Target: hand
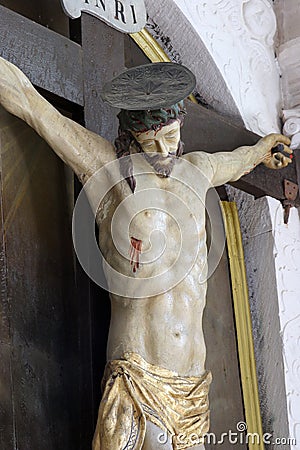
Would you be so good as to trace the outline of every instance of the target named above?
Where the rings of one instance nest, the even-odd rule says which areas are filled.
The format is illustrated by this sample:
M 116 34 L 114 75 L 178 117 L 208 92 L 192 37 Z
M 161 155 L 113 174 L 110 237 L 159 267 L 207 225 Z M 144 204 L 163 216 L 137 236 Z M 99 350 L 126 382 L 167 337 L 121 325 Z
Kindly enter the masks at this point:
M 0 57 L 0 104 L 9 112 L 25 120 L 25 114 L 30 115 L 30 109 L 28 99 L 30 95 L 34 90 L 33 86 L 23 72 L 13 64 Z
M 290 157 L 286 156 L 280 152 L 272 153 L 273 148 L 280 144 L 283 146 L 282 151 L 287 154 L 292 155 L 293 151 L 288 147 L 290 144 L 290 139 L 284 135 L 278 134 L 273 133 L 261 139 L 257 144 L 262 147 L 263 152 L 265 149 L 265 155 L 263 161 L 262 161 L 266 167 L 273 169 L 280 169 L 285 167 L 292 163 L 292 159 Z

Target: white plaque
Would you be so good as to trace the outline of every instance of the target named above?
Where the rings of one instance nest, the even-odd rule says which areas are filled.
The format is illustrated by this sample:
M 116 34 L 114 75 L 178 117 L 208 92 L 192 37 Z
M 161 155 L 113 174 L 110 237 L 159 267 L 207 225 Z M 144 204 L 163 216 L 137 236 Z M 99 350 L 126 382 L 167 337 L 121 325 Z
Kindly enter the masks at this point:
M 87 12 L 97 17 L 118 30 L 127 33 L 132 33 L 140 31 L 146 25 L 146 10 L 144 0 L 61 0 L 63 8 L 67 15 L 72 18 L 79 18 L 81 14 L 81 11 Z

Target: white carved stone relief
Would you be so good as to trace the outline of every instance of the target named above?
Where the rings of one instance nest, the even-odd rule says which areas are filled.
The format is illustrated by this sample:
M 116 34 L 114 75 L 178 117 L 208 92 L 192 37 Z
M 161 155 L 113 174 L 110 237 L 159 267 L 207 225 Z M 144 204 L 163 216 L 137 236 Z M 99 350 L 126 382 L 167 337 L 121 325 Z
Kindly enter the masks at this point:
M 279 313 L 283 346 L 285 373 L 285 378 L 287 397 L 290 433 L 290 437 L 295 440 L 296 444 L 291 446 L 291 450 L 299 449 L 300 439 L 300 268 L 299 264 L 300 260 L 300 224 L 298 210 L 294 208 L 291 209 L 288 226 L 283 223 L 283 216 L 281 203 L 269 197 L 268 199 L 273 227 L 273 232 L 275 244 L 274 253 L 275 263 L 277 275 L 277 288 L 279 296 Z
M 259 134 L 263 135 L 273 131 L 278 132 L 280 128 L 279 121 L 279 113 L 281 104 L 280 95 L 279 74 L 276 63 L 273 46 L 276 29 L 276 18 L 271 4 L 266 0 L 213 0 L 209 1 L 187 0 L 174 0 L 183 12 L 196 30 L 215 61 L 225 80 L 245 122 L 247 128 Z
M 276 29 L 276 19 L 275 15 L 272 10 L 271 6 L 262 0 L 254 0 L 250 1 L 247 1 L 242 5 L 245 24 L 250 34 L 263 43 L 268 47 L 272 47 L 274 42 L 274 36 Z
M 300 148 L 300 108 L 294 108 L 296 109 L 287 110 L 283 110 L 283 119 L 284 123 L 283 132 L 286 136 L 290 137 L 291 141 L 291 148 L 295 150 Z
M 281 80 L 283 100 L 283 120 L 284 122 L 283 133 L 290 137 L 292 142 L 292 149 L 300 149 L 300 57 L 299 59 L 300 51 L 300 36 L 278 47 L 278 60 L 281 68 L 282 76 Z

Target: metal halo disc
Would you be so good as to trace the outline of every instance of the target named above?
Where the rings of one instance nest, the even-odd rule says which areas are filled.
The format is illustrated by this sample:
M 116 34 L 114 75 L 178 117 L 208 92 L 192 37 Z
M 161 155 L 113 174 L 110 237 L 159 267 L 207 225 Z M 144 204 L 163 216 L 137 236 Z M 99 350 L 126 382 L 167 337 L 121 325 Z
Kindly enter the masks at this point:
M 117 108 L 129 110 L 152 110 L 169 107 L 186 98 L 194 89 L 196 82 L 195 77 L 191 71 L 184 66 L 174 63 L 155 63 L 134 67 L 122 73 L 112 80 L 104 85 L 101 96 L 104 101 Z

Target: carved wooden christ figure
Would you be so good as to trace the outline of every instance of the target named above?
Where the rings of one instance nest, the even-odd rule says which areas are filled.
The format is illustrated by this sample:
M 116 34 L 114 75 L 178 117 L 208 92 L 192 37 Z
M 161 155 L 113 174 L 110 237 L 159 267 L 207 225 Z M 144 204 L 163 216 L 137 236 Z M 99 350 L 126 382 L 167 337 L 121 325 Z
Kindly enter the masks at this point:
M 119 115 L 120 127 L 115 146 L 62 115 L 38 94 L 24 74 L 12 64 L 0 58 L 0 103 L 11 113 L 24 120 L 44 138 L 62 160 L 72 168 L 83 184 L 87 183 L 104 167 L 116 160 L 121 173 L 121 181 L 114 185 L 98 206 L 96 218 L 99 228 L 99 245 L 108 265 L 126 281 L 114 287 L 114 276 L 107 270 L 108 284 L 111 288 L 112 315 L 107 350 L 108 361 L 103 382 L 103 394 L 93 445 L 93 450 L 141 449 L 145 450 L 203 448 L 203 437 L 209 428 L 209 414 L 208 397 L 211 375 L 205 368 L 206 351 L 201 321 L 206 298 L 205 276 L 200 283 L 199 276 L 206 273 L 206 252 L 204 199 L 208 188 L 238 179 L 261 162 L 274 169 L 286 166 L 291 160 L 280 153 L 273 156 L 272 149 L 281 142 L 289 154 L 289 139 L 279 134 L 272 134 L 260 139 L 256 145 L 241 147 L 233 151 L 210 154 L 200 151 L 182 155 L 183 146 L 180 140 L 180 128 L 183 122 L 185 111 L 182 101 L 194 88 L 193 77 L 187 69 L 174 64 L 147 65 L 125 72 L 105 88 L 104 96 L 111 104 L 122 108 Z M 181 250 L 181 265 L 176 264 L 179 245 L 185 232 L 189 236 Z M 190 211 L 181 222 L 173 219 L 182 206 Z M 122 206 L 123 212 L 118 221 L 115 217 Z M 103 177 L 109 179 L 109 169 L 103 171 Z M 197 247 L 197 253 L 191 265 L 191 256 Z M 94 187 L 94 193 L 101 182 L 100 176 Z M 199 444 L 195 447 L 195 439 L 195 435 L 199 437 Z

